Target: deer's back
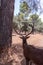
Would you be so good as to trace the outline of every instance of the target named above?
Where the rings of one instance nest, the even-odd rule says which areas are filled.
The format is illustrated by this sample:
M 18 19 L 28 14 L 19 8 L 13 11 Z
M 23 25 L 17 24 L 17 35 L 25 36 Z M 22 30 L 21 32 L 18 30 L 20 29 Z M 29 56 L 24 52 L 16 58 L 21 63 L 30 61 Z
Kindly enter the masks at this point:
M 41 49 L 42 48 L 37 48 L 31 45 L 28 45 L 26 50 L 25 53 L 24 53 L 27 58 L 31 60 L 35 63 L 39 65 L 43 65 L 43 48 Z

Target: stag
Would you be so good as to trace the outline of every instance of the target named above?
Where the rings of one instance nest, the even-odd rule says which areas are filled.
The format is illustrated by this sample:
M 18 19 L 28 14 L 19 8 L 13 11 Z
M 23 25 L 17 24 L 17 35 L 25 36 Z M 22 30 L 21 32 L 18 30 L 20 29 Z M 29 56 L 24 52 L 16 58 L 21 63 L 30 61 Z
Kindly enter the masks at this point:
M 31 32 L 32 34 L 32 29 L 28 34 L 24 33 L 26 34 L 22 34 L 18 32 L 15 30 L 16 33 L 19 34 L 21 39 L 22 39 L 23 47 L 23 53 L 26 60 L 26 65 L 29 65 L 29 61 L 32 60 L 32 62 L 33 62 L 37 65 L 43 65 L 43 49 L 41 48 L 36 47 L 32 45 L 28 45 L 27 42 L 28 37 L 29 39 Z M 30 25 L 28 25 L 32 27 L 31 28 L 33 27 Z M 32 65 L 31 62 L 30 65 Z

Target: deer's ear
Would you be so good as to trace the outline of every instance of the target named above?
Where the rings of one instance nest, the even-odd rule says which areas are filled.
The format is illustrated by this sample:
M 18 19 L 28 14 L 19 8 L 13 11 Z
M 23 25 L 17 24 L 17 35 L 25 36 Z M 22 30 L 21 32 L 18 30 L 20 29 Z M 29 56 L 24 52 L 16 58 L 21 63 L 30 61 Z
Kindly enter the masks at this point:
M 26 39 L 30 38 L 30 36 L 27 36 Z

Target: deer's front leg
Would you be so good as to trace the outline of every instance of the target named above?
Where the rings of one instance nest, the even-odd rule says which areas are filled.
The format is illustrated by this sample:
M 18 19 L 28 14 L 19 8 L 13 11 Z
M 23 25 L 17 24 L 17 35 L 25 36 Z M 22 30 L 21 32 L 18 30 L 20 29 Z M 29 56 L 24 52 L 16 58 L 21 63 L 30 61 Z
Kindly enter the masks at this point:
M 33 65 L 31 60 L 30 59 L 29 65 Z
M 30 65 L 30 62 L 29 64 L 30 60 L 26 59 L 26 65 Z

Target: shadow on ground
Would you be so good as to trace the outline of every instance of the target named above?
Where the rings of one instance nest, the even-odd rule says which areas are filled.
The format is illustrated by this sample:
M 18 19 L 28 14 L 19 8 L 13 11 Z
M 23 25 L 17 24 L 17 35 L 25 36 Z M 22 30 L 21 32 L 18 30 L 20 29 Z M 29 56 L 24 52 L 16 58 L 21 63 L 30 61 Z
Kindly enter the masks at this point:
M 14 45 L 12 45 L 12 46 L 8 52 L 8 54 L 5 53 L 5 52 L 1 55 L 4 56 L 0 58 L 0 65 L 26 65 L 26 61 L 23 55 L 23 50 L 22 45 L 16 44 Z M 32 65 L 34 65 L 33 63 Z

